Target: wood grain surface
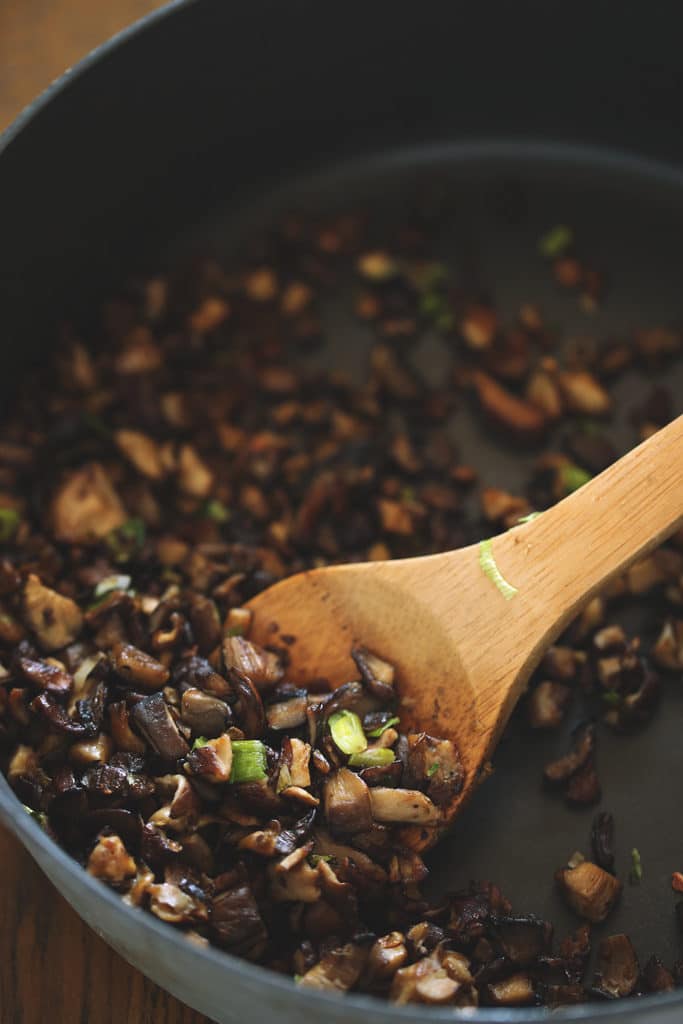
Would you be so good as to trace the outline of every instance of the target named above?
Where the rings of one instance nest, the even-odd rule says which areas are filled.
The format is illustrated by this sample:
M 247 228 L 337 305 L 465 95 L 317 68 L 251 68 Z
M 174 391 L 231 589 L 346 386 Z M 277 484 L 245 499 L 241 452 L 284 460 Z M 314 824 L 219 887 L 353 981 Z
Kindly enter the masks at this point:
M 188 1009 L 137 972 L 104 944 L 78 917 L 52 887 L 20 845 L 0 827 L 0 1024 L 210 1024 L 207 1018 Z M 0 0 L 0 130 L 4 129 L 22 109 L 58 75 L 115 32 L 162 4 L 159 0 Z

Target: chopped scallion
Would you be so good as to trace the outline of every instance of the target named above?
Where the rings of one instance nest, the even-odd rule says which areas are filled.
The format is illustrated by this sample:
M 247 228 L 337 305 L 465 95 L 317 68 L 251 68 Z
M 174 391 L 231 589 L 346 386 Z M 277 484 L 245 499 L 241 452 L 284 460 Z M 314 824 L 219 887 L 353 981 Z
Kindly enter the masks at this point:
M 574 236 L 572 229 L 565 225 L 557 225 L 545 234 L 539 241 L 539 249 L 544 256 L 550 259 L 558 257 L 572 245 Z
M 480 542 L 479 549 L 479 563 L 480 567 L 489 580 L 494 584 L 506 600 L 510 600 L 518 593 L 518 589 L 506 581 L 496 564 L 492 549 L 492 538 Z
M 232 744 L 232 753 L 233 757 L 231 773 L 229 781 L 232 784 L 261 781 L 267 777 L 267 765 L 266 748 L 260 740 L 234 740 Z
M 357 754 L 365 750 L 368 744 L 359 716 L 354 712 L 347 710 L 342 710 L 332 714 L 328 721 L 329 726 L 333 741 L 342 753 L 349 755 Z
M 393 716 L 381 725 L 367 733 L 368 736 L 372 738 L 379 738 L 387 729 L 399 724 L 400 719 L 396 716 Z
M 222 502 L 217 499 L 210 499 L 205 505 L 203 511 L 203 515 L 208 518 L 219 524 L 226 523 L 230 518 L 230 512 Z
M 632 884 L 640 884 L 643 878 L 643 873 L 641 857 L 638 848 L 633 848 L 631 852 L 632 866 L 630 874 L 630 880 Z
M 603 692 L 601 696 L 604 703 L 611 707 L 616 707 L 620 705 L 621 701 L 621 695 L 617 690 L 611 689 Z
M 330 855 L 311 854 L 308 859 L 312 867 L 315 867 L 320 861 L 329 862 L 334 858 Z
M 392 763 L 395 759 L 394 752 L 389 748 L 372 748 L 351 755 L 348 763 L 350 767 L 362 769 L 376 767 L 382 767 Z
M 198 736 L 194 741 L 192 747 L 192 751 L 208 745 L 208 739 L 202 736 Z
M 146 541 L 146 526 L 142 519 L 135 517 L 126 521 L 118 528 L 110 532 L 105 539 L 113 557 L 118 563 L 124 563 L 139 553 Z
M 567 464 L 561 467 L 561 473 L 562 485 L 568 493 L 572 493 L 577 490 L 591 479 L 591 474 L 577 466 L 572 464 Z
M 534 520 L 539 517 L 542 513 L 538 511 L 534 511 L 522 517 L 517 520 L 517 524 L 519 525 L 530 522 Z
M 427 770 L 427 775 L 430 779 L 434 776 L 439 769 L 440 766 L 438 762 L 434 762 Z

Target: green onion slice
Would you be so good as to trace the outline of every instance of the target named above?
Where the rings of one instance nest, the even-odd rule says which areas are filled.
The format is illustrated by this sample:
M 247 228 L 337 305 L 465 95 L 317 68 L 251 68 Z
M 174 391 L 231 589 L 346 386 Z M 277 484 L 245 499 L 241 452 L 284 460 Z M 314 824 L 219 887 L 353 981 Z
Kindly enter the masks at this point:
M 580 488 L 592 478 L 591 474 L 577 466 L 572 464 L 567 464 L 561 467 L 561 477 L 563 486 L 567 492 L 572 493 Z
M 399 724 L 399 717 L 393 716 L 381 725 L 366 734 L 372 738 L 378 738 L 388 729 Z
M 496 564 L 492 549 L 492 538 L 480 542 L 479 549 L 479 563 L 480 567 L 489 580 L 494 584 L 506 600 L 510 600 L 518 593 L 518 589 L 506 581 Z
M 260 740 L 232 740 L 232 767 L 229 782 L 233 784 L 261 781 L 267 778 L 267 765 L 266 748 Z
M 357 753 L 351 755 L 348 763 L 350 767 L 362 769 L 374 767 L 382 767 L 392 763 L 395 759 L 394 752 L 389 748 L 373 748 Z
M 336 745 L 341 752 L 348 755 L 359 754 L 367 748 L 367 739 L 364 733 L 361 720 L 357 714 L 348 710 L 342 710 L 332 714 L 328 721 L 331 734 Z

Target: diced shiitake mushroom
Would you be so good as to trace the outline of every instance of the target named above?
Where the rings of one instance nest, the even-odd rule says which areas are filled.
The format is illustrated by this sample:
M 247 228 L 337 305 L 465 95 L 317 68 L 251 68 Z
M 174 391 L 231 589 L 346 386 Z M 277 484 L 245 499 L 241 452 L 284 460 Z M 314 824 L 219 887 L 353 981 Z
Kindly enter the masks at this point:
M 89 856 L 87 866 L 88 873 L 110 883 L 121 883 L 135 876 L 137 872 L 135 860 L 131 857 L 120 838 L 114 834 L 106 836 L 101 836 Z
M 83 623 L 83 615 L 77 604 L 71 599 L 43 585 L 38 577 L 32 574 L 28 577 L 24 590 L 24 618 L 27 625 L 35 635 L 41 647 L 47 651 L 58 650 L 73 642 L 80 633 Z
M 567 903 L 579 915 L 594 923 L 598 923 L 604 921 L 616 903 L 621 893 L 623 883 L 591 861 L 584 861 L 575 867 L 563 869 L 557 872 L 556 877 Z
M 106 536 L 126 521 L 126 511 L 105 470 L 99 463 L 94 462 L 73 471 L 69 474 L 55 493 L 51 507 L 51 516 L 54 533 L 59 540 L 75 543 L 88 543 Z
M 372 825 L 373 814 L 371 810 L 371 792 L 361 778 L 355 773 L 346 768 L 340 768 L 325 779 L 323 793 L 325 816 L 331 831 L 342 833 L 351 833 L 367 831 Z

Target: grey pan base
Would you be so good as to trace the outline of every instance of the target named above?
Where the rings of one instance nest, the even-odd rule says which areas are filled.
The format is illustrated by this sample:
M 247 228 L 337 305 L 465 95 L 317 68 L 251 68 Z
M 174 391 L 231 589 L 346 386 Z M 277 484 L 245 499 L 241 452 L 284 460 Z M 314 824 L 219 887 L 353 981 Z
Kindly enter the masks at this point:
M 621 10 L 621 47 L 615 47 L 612 5 L 591 4 L 591 26 L 561 24 L 545 3 L 522 2 L 494 12 L 498 31 L 488 53 L 496 73 L 482 81 L 478 47 L 460 47 L 454 60 L 454 40 L 485 37 L 493 16 L 486 3 L 348 3 L 341 9 L 302 0 L 227 5 L 210 0 L 180 0 L 97 52 L 40 99 L 0 141 L 0 272 L 7 365 L 41 357 L 35 343 L 54 336 L 43 328 L 70 307 L 107 292 L 134 251 L 151 267 L 208 242 L 232 250 L 250 222 L 292 201 L 353 202 L 354 196 L 389 205 L 435 172 L 458 196 L 458 217 L 443 245 L 466 246 L 506 314 L 533 294 L 552 318 L 579 332 L 587 323 L 554 290 L 534 251 L 539 231 L 560 219 L 573 223 L 590 254 L 614 276 L 613 294 L 598 329 L 603 334 L 680 317 L 680 240 L 683 235 L 683 155 L 677 130 L 683 88 L 676 32 L 660 10 L 646 22 Z M 416 1007 L 397 1008 L 361 996 L 334 998 L 298 990 L 292 981 L 211 949 L 201 949 L 149 914 L 126 907 L 118 896 L 90 877 L 40 830 L 0 777 L 0 817 L 88 924 L 130 962 L 180 999 L 220 1023 L 276 1018 L 281 1024 L 452 1021 L 472 1014 Z M 530 909 L 571 925 L 551 890 L 552 869 L 585 841 L 591 816 L 573 815 L 538 792 L 539 765 L 563 746 L 564 736 L 534 741 L 516 724 L 497 754 L 497 773 L 432 860 L 434 885 L 441 890 L 487 875 L 499 881 L 520 910 Z M 683 699 L 667 692 L 664 717 L 625 748 L 608 739 L 600 753 L 601 774 L 618 822 L 621 863 L 632 845 L 642 845 L 648 889 L 626 900 L 608 929 L 632 931 L 643 953 L 658 951 L 670 961 L 680 954 L 665 880 L 683 846 L 671 779 L 678 779 Z M 673 1024 L 683 1017 L 682 992 L 633 1001 L 584 1005 L 552 1014 L 552 1020 Z M 511 461 L 477 439 L 465 415 L 455 426 L 464 451 L 504 483 Z M 488 1009 L 476 1013 L 481 1021 L 524 1023 L 547 1018 L 547 1011 Z M 519 221 L 501 209 L 501 197 L 521 194 L 526 215 Z M 304 188 L 299 170 L 326 165 L 340 168 Z M 627 68 L 605 56 L 618 50 L 635 55 Z M 363 354 L 345 345 L 344 358 L 352 370 Z M 428 369 L 438 363 L 438 344 L 427 348 Z M 638 151 L 643 158 L 618 157 L 619 151 Z M 624 398 L 639 381 L 624 382 Z

